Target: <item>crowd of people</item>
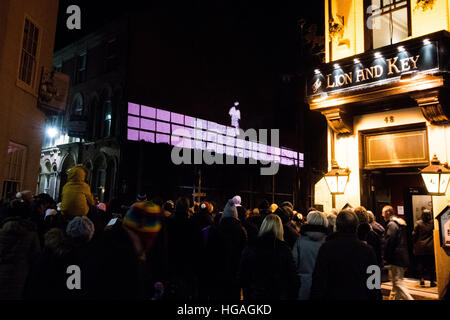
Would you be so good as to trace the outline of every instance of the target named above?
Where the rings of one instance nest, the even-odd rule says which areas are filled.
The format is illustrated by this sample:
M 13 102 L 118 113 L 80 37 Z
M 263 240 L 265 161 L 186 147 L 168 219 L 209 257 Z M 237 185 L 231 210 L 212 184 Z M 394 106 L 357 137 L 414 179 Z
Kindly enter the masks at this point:
M 385 223 L 377 222 L 373 213 L 362 207 L 344 209 L 326 214 L 311 207 L 304 215 L 295 211 L 293 205 L 287 201 L 278 205 L 263 201 L 257 208 L 246 209 L 238 194 L 227 201 L 221 211 L 212 202 L 191 203 L 190 199 L 181 197 L 174 201 L 164 201 L 158 198 L 148 199 L 146 195 L 138 195 L 133 205 L 127 206 L 114 200 L 107 204 L 97 202 L 85 181 L 85 170 L 81 167 L 74 167 L 68 171 L 68 181 L 62 191 L 62 201 L 58 205 L 47 193 L 34 196 L 28 191 L 18 193 L 15 199 L 2 205 L 0 213 L 0 299 L 109 299 L 235 301 L 273 300 L 382 300 L 381 289 L 367 287 L 368 267 L 388 265 L 393 287 L 391 299 L 413 299 L 402 285 L 403 274 L 409 263 L 404 220 L 396 216 L 391 206 L 384 207 L 382 213 Z M 429 257 L 433 255 L 429 234 L 432 229 L 431 213 L 426 210 L 414 229 L 415 250 L 423 269 L 434 271 Z M 72 265 L 79 269 L 80 283 L 75 289 L 68 284 Z

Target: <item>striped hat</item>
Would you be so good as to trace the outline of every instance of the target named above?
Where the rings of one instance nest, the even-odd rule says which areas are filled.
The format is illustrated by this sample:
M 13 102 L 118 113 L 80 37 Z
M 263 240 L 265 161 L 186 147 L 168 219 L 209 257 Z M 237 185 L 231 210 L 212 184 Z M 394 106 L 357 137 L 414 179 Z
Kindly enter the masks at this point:
M 161 218 L 162 220 L 162 208 L 158 205 L 150 201 L 141 201 L 133 204 L 127 212 L 124 218 L 123 223 L 124 225 L 136 233 L 142 242 L 145 253 L 153 246 L 162 227 Z

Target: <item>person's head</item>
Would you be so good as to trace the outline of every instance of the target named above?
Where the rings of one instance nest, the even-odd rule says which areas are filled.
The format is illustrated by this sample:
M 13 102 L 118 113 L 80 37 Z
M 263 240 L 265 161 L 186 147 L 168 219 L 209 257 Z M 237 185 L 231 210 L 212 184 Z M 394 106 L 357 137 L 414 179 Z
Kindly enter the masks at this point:
M 337 232 L 353 234 L 356 234 L 356 232 L 359 222 L 358 218 L 355 213 L 351 210 L 346 209 L 341 211 L 340 211 L 336 219 L 336 228 Z
M 270 209 L 271 213 L 276 213 L 274 212 L 278 209 L 278 205 L 276 203 L 272 203 L 269 207 L 269 211 Z
M 132 205 L 127 212 L 123 220 L 123 226 L 128 230 L 134 232 L 139 238 L 143 244 L 144 250 L 148 250 L 154 243 L 158 234 L 162 227 L 162 216 L 163 214 L 161 206 L 150 201 L 144 201 L 142 202 L 137 202 Z
M 241 206 L 241 201 L 242 201 L 240 196 L 239 195 L 235 195 L 232 199 L 235 204 L 236 208 L 237 207 Z
M 307 209 L 307 214 L 312 211 L 318 211 L 315 207 L 311 207 Z
M 85 169 L 81 166 L 77 165 L 77 166 L 70 168 L 67 173 L 68 181 L 73 182 L 85 182 L 86 173 Z
M 317 211 L 310 211 L 308 214 L 306 219 L 308 224 L 311 225 L 315 225 L 322 226 L 326 228 L 328 227 L 328 221 L 326 216 L 324 213 Z
M 27 190 L 22 190 L 24 191 L 19 192 L 16 194 L 16 198 L 20 200 L 20 201 L 25 203 L 30 206 L 33 200 L 33 195 L 31 191 Z
M 393 207 L 389 205 L 387 205 L 383 207 L 382 212 L 382 216 L 386 222 L 387 221 L 388 221 L 395 215 Z
M 367 211 L 367 212 L 369 220 L 369 224 L 370 224 L 375 221 L 376 221 L 376 219 L 372 211 L 368 210 Z
M 336 230 L 335 225 L 336 227 L 336 222 L 337 214 L 332 213 L 333 211 L 327 215 L 327 216 L 329 232 L 333 232 L 336 231 Z
M 283 207 L 278 207 L 273 213 L 278 216 L 279 216 L 282 222 L 282 224 L 286 224 L 291 220 L 291 216 L 290 216 L 287 208 Z
M 360 224 L 367 223 L 369 222 L 369 218 L 366 210 L 363 206 L 359 206 L 355 208 L 354 208 L 353 212 L 355 213 L 358 218 Z
M 294 208 L 293 204 L 289 201 L 283 201 L 285 202 L 281 203 L 281 207 L 289 207 L 291 210 L 292 212 L 294 209 Z
M 90 219 L 85 216 L 76 216 L 69 222 L 66 228 L 66 232 L 67 236 L 76 242 L 80 244 L 84 244 L 89 242 L 92 238 L 94 234 L 95 228 L 93 223 Z
M 421 218 L 423 222 L 427 222 L 431 221 L 432 217 L 432 212 L 428 209 L 423 209 L 422 212 Z
M 262 236 L 266 234 L 272 234 L 278 239 L 283 241 L 284 239 L 284 232 L 282 222 L 279 216 L 274 214 L 268 214 L 264 219 L 261 225 L 259 232 L 259 236 Z
M 190 200 L 186 197 L 181 197 L 177 199 L 175 206 L 175 215 L 186 215 L 187 217 L 190 207 Z
M 204 201 L 200 204 L 199 209 L 199 213 L 206 214 L 212 214 L 212 213 L 214 209 L 213 205 L 210 202 Z
M 165 202 L 163 206 L 164 210 L 168 212 L 173 213 L 175 210 L 175 205 L 173 201 L 171 200 L 169 200 Z

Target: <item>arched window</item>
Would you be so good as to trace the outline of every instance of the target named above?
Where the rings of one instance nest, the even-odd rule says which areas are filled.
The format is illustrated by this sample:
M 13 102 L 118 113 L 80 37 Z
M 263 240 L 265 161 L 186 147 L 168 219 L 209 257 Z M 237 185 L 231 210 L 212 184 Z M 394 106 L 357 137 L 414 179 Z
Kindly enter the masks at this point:
M 110 99 L 104 101 L 103 108 L 103 136 L 108 138 L 111 134 L 112 113 L 112 103 Z
M 83 97 L 82 96 L 80 93 L 78 93 L 73 97 L 71 107 L 71 114 L 80 116 L 83 115 L 84 109 Z
M 101 97 L 101 106 L 100 121 L 101 129 L 100 133 L 100 137 L 109 137 L 111 134 L 111 127 L 113 114 L 112 113 L 113 110 L 112 105 L 112 90 L 110 86 L 106 86 L 102 92 Z

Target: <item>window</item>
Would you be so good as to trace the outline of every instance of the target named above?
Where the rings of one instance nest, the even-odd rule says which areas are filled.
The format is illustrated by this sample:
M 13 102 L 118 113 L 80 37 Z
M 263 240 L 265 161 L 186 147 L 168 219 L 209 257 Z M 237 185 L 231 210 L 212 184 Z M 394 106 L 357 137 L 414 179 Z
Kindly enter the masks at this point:
M 112 111 L 112 105 L 111 100 L 107 100 L 104 102 L 103 111 L 103 122 L 104 120 L 103 127 L 103 137 L 109 137 L 111 134 Z
M 25 18 L 25 22 L 22 45 L 22 49 L 21 53 L 19 71 L 19 79 L 23 82 L 30 86 L 34 86 L 34 80 L 36 72 L 38 42 L 39 40 L 39 29 L 27 18 Z
M 4 168 L 5 172 L 5 179 L 3 182 L 3 187 L 2 198 L 10 197 L 12 195 L 20 191 L 22 186 L 25 167 L 26 161 L 26 147 L 9 141 L 6 163 Z
M 81 94 L 79 93 L 77 94 L 76 94 L 72 101 L 71 110 L 71 114 L 74 115 L 80 116 L 83 115 L 84 107 L 83 102 L 83 98 Z
M 117 59 L 117 42 L 115 38 L 113 38 L 106 43 L 105 53 L 104 68 L 105 72 L 109 71 L 116 67 Z
M 409 0 L 366 0 L 366 50 L 379 48 L 380 47 L 400 42 L 411 35 L 410 18 L 410 5 Z
M 76 66 L 75 70 L 74 83 L 77 84 L 86 81 L 86 72 L 87 56 L 86 52 L 83 53 L 77 56 L 76 61 Z

